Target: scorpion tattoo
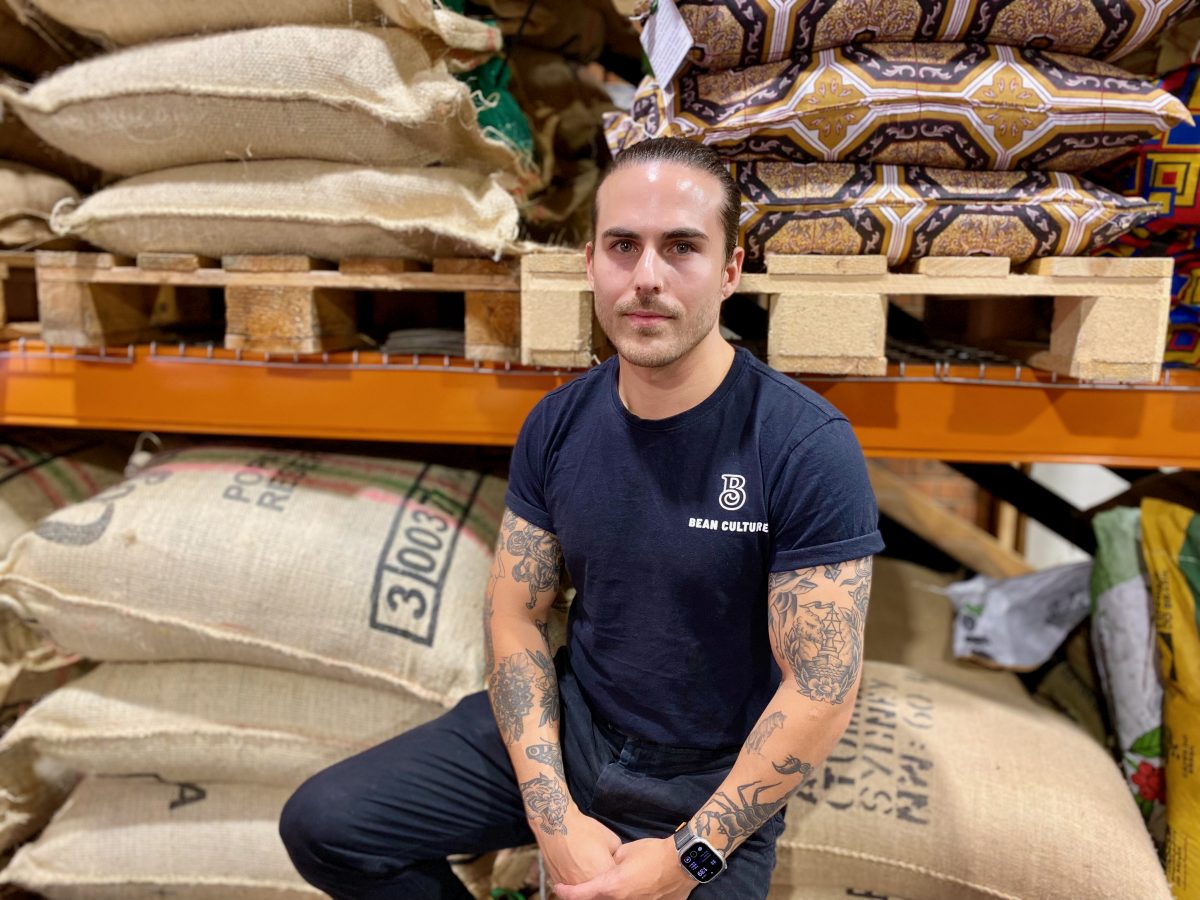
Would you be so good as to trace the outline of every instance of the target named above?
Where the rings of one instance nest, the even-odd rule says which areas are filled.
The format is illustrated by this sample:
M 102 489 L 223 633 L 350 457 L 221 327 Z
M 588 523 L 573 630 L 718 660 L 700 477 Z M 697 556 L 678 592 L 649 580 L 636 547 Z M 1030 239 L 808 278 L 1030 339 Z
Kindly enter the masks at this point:
M 784 795 L 771 800 L 764 800 L 764 795 L 781 786 L 778 782 L 764 785 L 760 781 L 738 786 L 738 799 L 734 802 L 724 790 L 717 793 L 706 808 L 697 815 L 695 831 L 698 837 L 707 838 L 722 834 L 726 839 L 723 852 L 729 851 L 743 839 L 754 833 L 785 805 L 790 795 L 790 791 L 785 791 Z

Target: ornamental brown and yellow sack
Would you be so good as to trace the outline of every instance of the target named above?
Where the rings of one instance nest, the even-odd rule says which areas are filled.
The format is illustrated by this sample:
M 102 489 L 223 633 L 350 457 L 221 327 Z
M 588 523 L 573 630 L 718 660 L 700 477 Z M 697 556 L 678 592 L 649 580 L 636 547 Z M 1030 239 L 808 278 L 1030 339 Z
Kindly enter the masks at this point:
M 54 513 L 16 542 L 0 569 L 0 607 L 35 625 L 63 647 L 99 661 L 211 660 L 279 668 L 405 691 L 418 698 L 448 706 L 483 686 L 482 605 L 495 540 L 503 511 L 504 481 L 477 472 L 408 461 L 313 452 L 215 446 L 189 449 L 164 456 L 132 478 L 90 500 Z
M 762 161 L 730 164 L 742 198 L 739 228 L 748 266 L 760 266 L 767 253 L 813 253 L 843 255 L 883 255 L 894 265 L 928 256 L 1002 256 L 1020 263 L 1036 257 L 1084 254 L 1162 213 L 1156 204 L 1137 198 L 1127 198 L 1062 172 L 974 172 L 918 166 L 807 164 Z
M 532 161 L 514 146 L 479 129 L 470 88 L 450 74 L 445 63 L 419 34 L 400 28 L 281 26 L 178 39 L 126 49 L 66 67 L 24 92 L 0 84 L 0 97 L 47 143 L 106 172 L 129 175 L 193 164 L 237 160 L 312 159 L 385 167 L 445 164 L 483 173 L 508 172 L 516 182 L 532 179 Z
M 772 62 L 857 41 L 927 42 L 965 41 L 1033 47 L 1103 59 L 1116 59 L 1148 43 L 1165 27 L 1188 16 L 1196 7 L 1196 0 L 1107 0 L 1102 4 L 1095 2 L 1050 3 L 1045 0 L 958 0 L 933 4 L 919 0 L 718 0 L 674 0 L 695 44 L 690 57 L 696 66 L 709 71 Z
M 1170 891 L 1152 843 L 1120 771 L 1106 751 L 1060 714 L 1029 704 L 998 703 L 902 666 L 867 660 L 852 722 L 824 766 L 814 771 L 788 804 L 786 827 L 777 844 L 776 890 L 853 886 L 879 894 L 937 900 L 1121 898 L 1125 900 L 1170 900 Z
M 146 900 L 165 896 L 197 900 L 315 900 L 326 895 L 307 885 L 291 864 L 278 833 L 278 819 L 291 789 L 265 785 L 169 783 L 149 775 L 130 778 L 93 778 L 84 780 L 38 840 L 21 848 L 0 877 L 0 884 L 19 887 L 52 900 Z
M 358 255 L 426 260 L 442 256 L 495 256 L 503 252 L 517 236 L 518 212 L 515 200 L 497 178 L 454 168 L 377 168 L 304 160 L 277 160 L 241 163 L 212 163 L 153 172 L 119 182 L 77 203 L 61 203 L 50 220 L 56 234 L 76 236 L 112 252 L 133 255 L 143 252 L 183 252 L 215 257 L 243 254 L 298 254 L 333 260 Z
M 647 77 L 639 88 L 629 114 L 613 114 L 606 119 L 608 143 L 613 153 L 650 137 L 681 136 L 711 145 L 727 158 L 924 165 L 965 169 L 1087 171 L 1192 117 L 1175 96 L 1097 60 L 1025 48 L 968 44 L 871 43 L 847 45 L 791 60 L 718 72 L 687 72 L 666 85 Z

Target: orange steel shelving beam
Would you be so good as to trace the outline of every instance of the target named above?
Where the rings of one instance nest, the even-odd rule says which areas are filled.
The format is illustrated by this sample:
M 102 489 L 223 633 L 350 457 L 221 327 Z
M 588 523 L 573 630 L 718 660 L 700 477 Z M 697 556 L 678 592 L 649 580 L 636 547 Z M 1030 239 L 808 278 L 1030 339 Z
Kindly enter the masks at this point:
M 314 438 L 500 445 L 512 444 L 524 417 L 542 395 L 578 374 L 427 356 L 386 357 L 376 352 L 328 354 L 314 357 L 273 357 L 208 347 L 144 346 L 85 351 L 53 348 L 34 341 L 0 344 L 0 424 Z M 852 422 L 868 455 L 985 462 L 1073 461 L 1120 465 L 1175 465 L 1200 469 L 1200 372 L 1174 373 L 1155 386 L 1084 385 L 1013 367 L 892 365 L 886 378 L 801 378 L 843 411 Z

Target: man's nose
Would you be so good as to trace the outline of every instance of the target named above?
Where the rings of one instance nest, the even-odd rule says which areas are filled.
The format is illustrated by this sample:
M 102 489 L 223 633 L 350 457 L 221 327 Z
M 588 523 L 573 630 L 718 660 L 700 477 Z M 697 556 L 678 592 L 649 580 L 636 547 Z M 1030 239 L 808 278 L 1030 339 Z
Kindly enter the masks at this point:
M 663 271 L 665 264 L 658 252 L 651 248 L 647 248 L 639 257 L 635 275 L 634 291 L 639 295 L 656 294 L 661 293 L 663 286 Z

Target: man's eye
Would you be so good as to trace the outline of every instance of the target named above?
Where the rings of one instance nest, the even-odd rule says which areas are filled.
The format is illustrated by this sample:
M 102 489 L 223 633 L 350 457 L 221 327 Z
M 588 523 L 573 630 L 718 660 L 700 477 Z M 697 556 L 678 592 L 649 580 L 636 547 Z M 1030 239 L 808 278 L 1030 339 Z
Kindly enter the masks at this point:
M 623 253 L 630 252 L 635 248 L 631 240 L 619 240 L 614 244 L 614 248 Z
M 693 251 L 694 249 L 693 245 L 687 242 L 679 242 L 675 245 L 675 249 L 678 254 L 685 255 Z

